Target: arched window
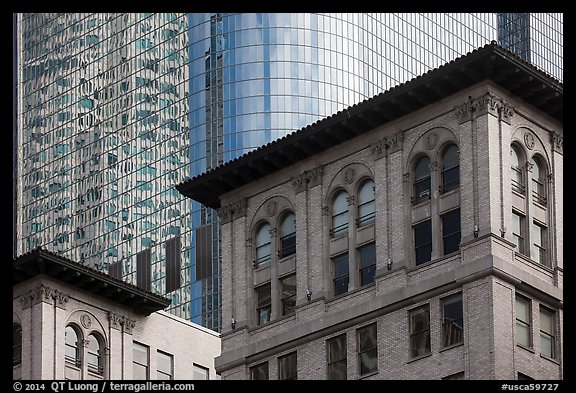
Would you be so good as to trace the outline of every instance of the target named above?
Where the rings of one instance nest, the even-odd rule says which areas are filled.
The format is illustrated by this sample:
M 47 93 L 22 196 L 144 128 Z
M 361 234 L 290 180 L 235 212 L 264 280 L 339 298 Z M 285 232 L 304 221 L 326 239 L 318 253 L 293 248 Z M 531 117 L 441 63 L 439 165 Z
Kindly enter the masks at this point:
M 347 198 L 348 194 L 344 191 L 340 191 L 333 200 L 332 205 L 332 236 L 335 237 L 347 233 L 348 227 L 348 207 Z
M 103 372 L 103 347 L 102 343 L 94 333 L 92 333 L 87 337 L 88 344 L 87 359 L 87 363 L 88 371 L 101 375 Z
M 270 232 L 271 226 L 267 223 L 262 224 L 257 232 L 256 239 L 256 254 L 255 267 L 259 267 L 269 263 L 271 259 L 271 239 Z
M 457 146 L 451 143 L 444 151 L 442 158 L 442 183 L 441 188 L 442 192 L 446 192 L 459 186 L 459 155 Z
M 523 178 L 522 163 L 522 156 L 517 146 L 513 145 L 511 147 L 511 184 L 513 190 L 523 194 L 525 189 Z
M 430 174 L 430 161 L 428 157 L 421 157 L 416 164 L 415 168 L 414 187 L 414 202 L 417 202 L 421 200 L 430 198 L 431 181 Z
M 21 364 L 22 352 L 22 330 L 21 325 L 17 323 L 13 323 L 13 366 Z
M 285 215 L 281 223 L 280 232 L 280 244 L 281 242 L 280 257 L 282 258 L 286 257 L 295 253 L 296 249 L 296 237 L 295 214 L 291 212 Z
M 358 225 L 361 226 L 366 223 L 373 221 L 375 217 L 375 191 L 374 182 L 371 180 L 366 180 L 363 184 L 359 191 L 358 196 Z
M 546 174 L 544 168 L 544 166 L 539 158 L 533 157 L 531 161 L 532 167 L 532 191 L 533 201 L 538 203 L 542 205 L 546 205 L 546 193 L 545 184 Z
M 72 326 L 68 325 L 65 330 L 65 358 L 66 362 L 73 365 L 77 367 L 81 367 L 80 348 L 80 337 L 76 329 Z

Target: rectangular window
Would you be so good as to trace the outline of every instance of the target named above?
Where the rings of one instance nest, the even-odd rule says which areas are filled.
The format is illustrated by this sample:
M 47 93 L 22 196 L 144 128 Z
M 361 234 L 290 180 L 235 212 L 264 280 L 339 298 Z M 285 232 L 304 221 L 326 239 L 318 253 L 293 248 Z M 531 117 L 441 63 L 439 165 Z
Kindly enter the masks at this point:
M 332 259 L 334 276 L 333 281 L 334 297 L 344 293 L 348 292 L 349 276 L 349 263 L 348 252 Z
M 446 347 L 463 342 L 463 311 L 462 294 L 458 294 L 447 297 L 441 300 L 442 314 L 442 346 Z
M 282 314 L 283 316 L 290 315 L 294 314 L 295 310 L 296 302 L 296 274 L 291 275 L 280 279 L 282 292 L 281 296 Z
M 209 378 L 209 369 L 200 365 L 193 363 L 193 379 L 196 380 L 208 380 Z
M 173 380 L 173 356 L 169 354 L 165 353 L 161 351 L 157 351 L 157 380 Z
M 456 209 L 446 213 L 441 216 L 442 222 L 442 229 L 443 247 L 444 255 L 449 254 L 458 250 L 461 238 L 460 217 L 460 209 Z
M 166 250 L 166 292 L 168 293 L 180 288 L 181 282 L 180 278 L 181 266 L 181 237 L 179 236 L 174 237 L 174 238 L 167 240 L 165 244 Z
M 369 244 L 358 248 L 359 270 L 360 281 L 360 285 L 363 286 L 374 282 L 374 278 L 376 266 L 376 258 L 375 241 Z
M 287 355 L 278 358 L 278 370 L 279 380 L 297 380 L 297 354 L 298 353 L 294 352 Z
M 268 362 L 267 362 L 251 367 L 250 370 L 251 379 L 254 380 L 268 380 L 269 378 Z
M 346 337 L 346 333 L 328 340 L 327 341 L 327 374 L 329 380 L 347 380 L 347 360 Z
M 136 254 L 137 269 L 136 273 L 137 281 L 137 286 L 145 290 L 150 290 L 151 280 L 151 249 L 146 249 L 141 251 Z
M 410 352 L 412 358 L 428 354 L 431 352 L 430 339 L 430 321 L 429 304 L 425 305 L 409 311 L 410 346 Z
M 357 329 L 358 355 L 358 359 L 360 376 L 378 371 L 377 337 L 376 323 Z
M 109 275 L 117 279 L 122 279 L 122 261 L 118 261 L 113 263 L 112 263 L 109 268 Z
M 208 224 L 200 227 L 195 230 L 196 240 L 196 245 L 195 252 L 196 262 L 195 266 L 196 278 L 198 280 L 210 277 L 212 276 L 212 224 Z
M 554 312 L 543 307 L 540 307 L 540 351 L 543 356 L 554 359 L 555 357 L 555 314 Z
M 530 254 L 531 259 L 541 264 L 548 266 L 546 255 L 545 238 L 546 228 L 542 226 L 535 222 L 534 221 L 531 230 L 531 243 L 532 241 L 531 256 Z
M 513 212 L 512 217 L 512 225 L 513 225 L 512 229 L 515 245 L 516 243 L 516 251 L 523 254 L 525 253 L 525 245 L 524 232 L 525 234 L 524 225 L 524 216 L 523 216 L 516 212 Z
M 516 340 L 517 344 L 530 348 L 532 345 L 530 320 L 531 322 L 531 302 L 530 300 L 520 296 L 516 296 L 516 308 L 515 312 L 516 316 Z
M 137 342 L 133 342 L 133 379 L 138 380 L 149 380 L 149 375 L 148 371 L 149 369 L 149 347 L 144 345 Z
M 256 287 L 257 307 L 256 312 L 257 310 L 258 325 L 260 325 L 270 321 L 271 315 L 271 284 L 267 284 L 257 288 Z
M 416 261 L 416 266 L 431 260 L 432 246 L 432 237 L 431 220 L 427 220 L 422 223 L 413 226 L 414 232 L 415 253 Z

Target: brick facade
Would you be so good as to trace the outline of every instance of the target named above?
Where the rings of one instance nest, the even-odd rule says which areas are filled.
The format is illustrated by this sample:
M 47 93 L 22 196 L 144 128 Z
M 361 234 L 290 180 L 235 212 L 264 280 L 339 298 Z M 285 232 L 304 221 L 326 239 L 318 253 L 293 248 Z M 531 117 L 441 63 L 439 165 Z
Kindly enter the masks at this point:
M 278 357 L 296 350 L 298 379 L 327 379 L 326 339 L 346 333 L 347 379 L 359 379 L 356 329 L 375 322 L 377 327 L 378 371 L 362 378 L 373 379 L 438 379 L 463 372 L 465 379 L 517 379 L 519 373 L 538 379 L 562 379 L 563 315 L 563 289 L 562 230 L 563 207 L 562 190 L 562 125 L 488 81 L 466 89 L 408 115 L 384 124 L 332 148 L 307 158 L 221 196 L 222 207 L 243 206 L 222 221 L 223 283 L 223 305 L 222 352 L 216 359 L 216 369 L 224 379 L 250 379 L 250 366 L 268 361 L 270 379 L 278 379 Z M 283 317 L 278 315 L 267 323 L 257 325 L 254 287 L 273 269 L 282 270 L 287 262 L 275 257 L 271 266 L 256 269 L 253 265 L 256 216 L 265 212 L 269 201 L 284 197 L 296 216 L 296 254 L 293 262 L 297 281 L 295 315 Z M 528 219 L 542 216 L 546 227 L 546 251 L 550 266 L 545 266 L 517 252 L 513 235 L 512 209 L 520 202 L 511 189 L 510 146 L 515 141 L 522 146 L 528 157 L 537 154 L 544 158 L 548 177 L 548 201 L 543 212 L 525 212 Z M 330 238 L 330 201 L 336 189 L 347 189 L 351 196 L 363 177 L 374 179 L 375 186 L 376 215 L 374 223 L 359 229 L 351 219 L 347 236 L 337 239 Z M 440 153 L 447 142 L 455 143 L 459 150 L 460 185 L 456 190 L 444 193 L 433 187 L 429 202 L 419 205 L 411 204 L 414 159 L 420 154 L 431 156 L 431 175 L 440 178 Z M 441 348 L 441 299 L 453 293 L 462 293 L 464 337 L 462 344 Z M 412 360 L 409 348 L 409 311 L 426 303 L 430 307 L 430 354 Z M 443 256 L 440 214 L 454 208 L 460 208 L 461 241 L 457 252 Z M 516 346 L 515 294 L 520 294 L 531 299 L 531 324 L 532 348 Z M 432 224 L 432 261 L 415 266 L 412 225 L 428 218 Z M 376 244 L 376 282 L 363 286 L 358 285 L 356 247 L 370 241 Z M 350 254 L 350 283 L 348 293 L 333 296 L 330 256 L 340 252 Z M 541 355 L 539 313 L 540 304 L 555 311 L 555 359 Z M 349 199 L 349 212 L 355 212 L 357 200 Z

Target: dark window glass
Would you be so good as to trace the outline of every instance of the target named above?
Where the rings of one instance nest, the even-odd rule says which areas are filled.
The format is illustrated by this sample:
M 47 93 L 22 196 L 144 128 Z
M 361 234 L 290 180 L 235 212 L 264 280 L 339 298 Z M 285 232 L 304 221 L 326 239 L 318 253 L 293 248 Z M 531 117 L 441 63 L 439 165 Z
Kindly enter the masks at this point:
M 442 326 L 442 345 L 445 347 L 463 342 L 463 309 L 462 296 L 461 294 L 457 294 L 441 300 L 443 317 Z
M 280 257 L 283 258 L 292 255 L 296 252 L 296 234 L 295 217 L 294 213 L 288 213 L 282 221 L 281 228 L 280 240 L 281 244 L 281 248 Z
M 347 380 L 347 358 L 346 339 L 346 335 L 344 334 L 328 340 L 327 341 L 327 347 L 328 379 L 331 380 Z
M 358 253 L 360 269 L 359 268 L 360 276 L 360 284 L 361 286 L 369 284 L 374 282 L 374 278 L 376 266 L 376 254 L 375 243 L 373 242 L 369 244 L 358 249 Z
M 421 200 L 430 198 L 431 183 L 430 172 L 430 161 L 428 157 L 421 157 L 418 161 L 415 167 L 414 195 L 414 202 L 418 202 Z
M 422 264 L 431 260 L 432 246 L 432 239 L 431 222 L 432 221 L 428 220 L 424 222 L 414 226 L 414 239 L 415 243 L 416 265 Z
M 136 254 L 137 269 L 136 273 L 137 279 L 137 286 L 145 290 L 150 290 L 151 282 L 151 249 L 146 249 L 141 251 Z
M 287 355 L 278 358 L 279 380 L 297 380 L 297 354 L 298 353 L 294 352 Z
M 181 239 L 179 235 L 166 241 L 166 292 L 168 293 L 180 288 L 181 282 L 180 278 L 181 264 Z M 198 259 L 196 259 L 196 263 L 199 264 Z M 197 279 L 199 279 L 197 275 Z
M 281 279 L 282 295 L 281 301 L 282 307 L 282 315 L 284 316 L 294 314 L 296 305 L 296 275 L 294 274 L 287 277 Z
M 377 338 L 376 324 L 372 324 L 357 330 L 358 346 L 358 352 L 360 375 L 363 375 L 374 372 L 378 370 Z
M 458 149 L 456 145 L 450 145 L 444 152 L 442 159 L 442 191 L 445 192 L 452 189 L 458 187 L 459 183 L 459 158 Z
M 442 215 L 442 223 L 443 243 L 444 255 L 449 254 L 458 250 L 461 238 L 460 219 L 460 209 L 456 209 Z
M 204 279 L 212 276 L 212 263 L 213 255 L 212 251 L 213 247 L 212 224 L 207 224 L 196 228 L 195 233 L 196 237 L 195 258 L 196 261 L 195 266 L 196 280 Z M 180 273 L 178 268 L 178 277 Z M 179 278 L 175 280 L 179 281 Z
M 409 311 L 410 333 L 410 345 L 411 357 L 418 357 L 430 353 L 431 349 L 430 344 L 430 324 L 429 305 L 425 305 Z
M 347 253 L 336 257 L 332 259 L 333 263 L 334 275 L 333 283 L 334 287 L 334 294 L 335 296 L 339 295 L 348 291 L 349 278 L 349 259 Z
M 266 284 L 256 289 L 257 299 L 257 309 L 258 325 L 260 325 L 270 321 L 271 315 L 271 288 L 270 284 Z
M 545 206 L 547 202 L 546 191 L 545 187 L 546 175 L 544 171 L 544 167 L 539 159 L 535 159 L 533 158 L 531 162 L 532 164 L 532 193 L 533 201 L 541 205 Z
M 251 379 L 254 380 L 268 380 L 269 378 L 268 363 L 266 362 L 250 368 Z

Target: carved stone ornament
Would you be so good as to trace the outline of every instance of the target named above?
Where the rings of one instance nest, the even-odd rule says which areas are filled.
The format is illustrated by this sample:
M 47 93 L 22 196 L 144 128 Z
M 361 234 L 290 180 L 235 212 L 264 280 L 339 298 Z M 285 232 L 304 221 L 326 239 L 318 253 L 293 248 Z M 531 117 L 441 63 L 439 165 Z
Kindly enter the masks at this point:
M 84 314 L 80 317 L 80 321 L 83 327 L 87 329 L 89 329 L 91 326 L 91 319 L 89 315 L 85 314 Z
M 531 150 L 534 148 L 535 144 L 535 140 L 533 135 L 530 131 L 526 131 L 524 135 L 524 141 L 527 148 Z
M 267 204 L 266 211 L 269 216 L 273 216 L 276 213 L 277 209 L 277 202 L 275 201 L 271 201 Z
M 437 133 L 435 132 L 430 132 L 426 137 L 425 144 L 428 149 L 431 150 L 435 148 L 438 142 L 439 138 Z
M 345 170 L 344 175 L 344 181 L 348 184 L 352 183 L 356 175 L 356 172 L 354 168 L 349 168 Z

